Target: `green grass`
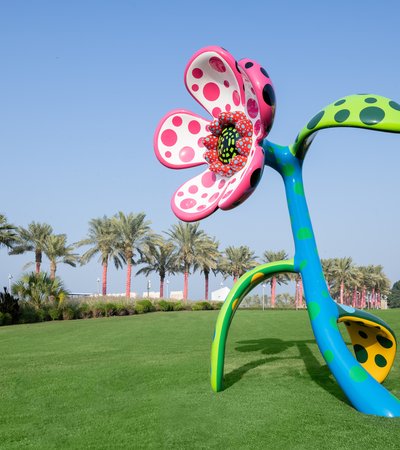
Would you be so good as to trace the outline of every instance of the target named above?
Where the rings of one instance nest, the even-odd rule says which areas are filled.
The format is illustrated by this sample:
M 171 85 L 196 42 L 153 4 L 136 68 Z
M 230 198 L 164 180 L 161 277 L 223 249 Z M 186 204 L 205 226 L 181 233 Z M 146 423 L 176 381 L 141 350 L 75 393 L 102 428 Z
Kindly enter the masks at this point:
M 159 313 L 135 316 L 0 327 L 0 447 L 7 449 L 87 448 L 92 449 L 143 448 L 173 448 L 310 449 L 374 449 L 399 447 L 400 419 L 388 419 L 362 415 L 351 407 L 330 375 L 314 342 L 306 311 L 239 311 L 233 321 L 228 341 L 226 364 L 226 390 L 216 395 L 209 387 L 209 362 L 211 338 L 218 311 Z M 400 397 L 400 365 L 398 361 L 384 384 Z M 400 310 L 378 313 L 400 335 Z

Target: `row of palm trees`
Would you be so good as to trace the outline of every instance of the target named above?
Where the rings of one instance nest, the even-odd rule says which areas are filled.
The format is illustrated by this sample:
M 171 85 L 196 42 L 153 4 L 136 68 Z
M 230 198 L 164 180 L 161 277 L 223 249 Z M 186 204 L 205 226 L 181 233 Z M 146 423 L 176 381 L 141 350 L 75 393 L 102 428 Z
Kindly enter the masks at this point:
M 112 261 L 117 269 L 126 265 L 126 297 L 131 295 L 132 266 L 142 266 L 136 274 L 144 274 L 157 273 L 160 280 L 160 297 L 164 297 L 164 283 L 167 276 L 183 273 L 184 280 L 183 297 L 188 298 L 189 275 L 197 271 L 203 274 L 205 287 L 204 298 L 209 299 L 209 278 L 211 271 L 215 275 L 219 273 L 226 277 L 233 277 L 234 282 L 246 272 L 260 264 L 254 252 L 247 246 L 228 246 L 222 253 L 219 249 L 219 242 L 201 229 L 199 223 L 177 223 L 164 233 L 165 237 L 155 233 L 151 228 L 145 213 L 126 213 L 120 212 L 111 217 L 105 216 L 90 220 L 87 237 L 72 245 L 67 244 L 66 234 L 54 234 L 51 225 L 33 222 L 26 228 L 14 226 L 8 223 L 5 215 L 0 215 L 0 246 L 7 246 L 10 255 L 21 254 L 28 251 L 35 253 L 35 270 L 38 275 L 41 271 L 42 255 L 46 255 L 50 262 L 50 278 L 54 280 L 58 263 L 64 263 L 73 266 L 87 263 L 97 255 L 102 267 L 102 294 L 106 296 L 108 263 Z M 361 307 L 370 306 L 379 307 L 381 295 L 386 295 L 390 287 L 390 282 L 383 272 L 382 266 L 357 267 L 350 258 L 335 258 L 322 261 L 325 274 L 331 295 L 343 304 L 350 304 Z M 271 307 L 275 306 L 276 288 L 277 284 L 286 284 L 290 280 L 294 280 L 296 285 L 296 305 L 301 307 L 303 299 L 303 289 L 300 276 L 296 274 L 280 274 L 268 280 L 271 290 Z M 287 259 L 288 255 L 285 251 L 264 251 L 260 262 L 265 263 Z M 76 254 L 76 249 L 83 246 L 89 247 L 82 255 Z
M 351 257 L 344 258 L 335 258 L 322 260 L 323 269 L 330 293 L 338 302 L 356 307 L 363 308 L 367 307 L 376 308 L 380 308 L 382 296 L 387 296 L 390 291 L 391 282 L 385 274 L 381 265 L 356 266 L 353 262 Z

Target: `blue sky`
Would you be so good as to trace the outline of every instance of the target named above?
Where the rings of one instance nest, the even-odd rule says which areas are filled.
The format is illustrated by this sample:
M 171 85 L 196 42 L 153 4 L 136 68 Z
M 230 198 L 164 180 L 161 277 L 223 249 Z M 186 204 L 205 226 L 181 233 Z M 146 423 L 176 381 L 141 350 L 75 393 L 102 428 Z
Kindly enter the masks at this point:
M 86 237 L 89 219 L 122 211 L 127 213 L 144 211 L 157 233 L 166 230 L 177 221 L 170 209 L 170 198 L 177 187 L 198 172 L 198 168 L 180 171 L 169 170 L 157 162 L 152 149 L 153 133 L 161 117 L 171 109 L 184 108 L 207 117 L 207 113 L 187 93 L 183 83 L 184 67 L 193 53 L 206 45 L 222 45 L 238 59 L 248 57 L 259 61 L 268 71 L 274 83 L 277 99 L 275 122 L 269 137 L 274 142 L 287 145 L 293 141 L 297 133 L 322 107 L 343 96 L 363 92 L 373 93 L 400 100 L 398 44 L 400 40 L 398 1 L 328 2 L 303 1 L 203 2 L 81 1 L 0 1 L 0 135 L 1 169 L 0 209 L 15 224 L 25 226 L 32 220 L 51 224 L 56 233 L 66 233 L 71 243 Z M 382 264 L 392 283 L 400 278 L 398 232 L 400 221 L 398 204 L 400 149 L 400 135 L 357 130 L 337 129 L 319 132 L 305 161 L 304 182 L 320 255 L 325 258 L 351 256 L 357 264 Z M 282 183 L 278 175 L 267 168 L 257 190 L 243 205 L 229 212 L 219 211 L 202 222 L 202 228 L 220 241 L 222 249 L 228 245 L 249 245 L 259 256 L 267 249 L 284 249 L 293 256 L 293 247 Z M 86 266 L 76 269 L 59 266 L 58 273 L 71 291 L 96 292 L 96 278 L 102 275 L 96 260 Z M 3 248 L 0 252 L 0 283 L 6 286 L 9 273 L 17 280 L 25 263 L 33 259 L 33 254 L 9 257 Z M 109 292 L 124 292 L 125 272 L 111 269 L 109 273 Z M 193 298 L 201 298 L 203 291 L 201 276 L 190 278 L 189 294 Z M 140 276 L 133 278 L 133 290 L 145 291 L 146 279 Z M 181 290 L 184 279 L 171 276 L 171 290 Z M 221 277 L 211 281 L 211 288 L 219 288 Z M 154 275 L 151 284 L 158 285 Z

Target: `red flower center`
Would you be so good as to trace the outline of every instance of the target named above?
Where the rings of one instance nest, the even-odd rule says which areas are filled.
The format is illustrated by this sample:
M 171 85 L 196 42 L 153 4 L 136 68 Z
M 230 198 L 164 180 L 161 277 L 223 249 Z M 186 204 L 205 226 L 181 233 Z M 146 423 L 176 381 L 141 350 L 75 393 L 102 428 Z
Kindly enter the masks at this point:
M 235 173 L 241 170 L 246 164 L 252 145 L 253 126 L 251 122 L 242 111 L 234 112 L 222 112 L 217 119 L 210 123 L 209 128 L 212 134 L 202 139 L 207 150 L 204 154 L 204 158 L 209 164 L 209 169 L 214 172 L 222 176 L 230 177 Z

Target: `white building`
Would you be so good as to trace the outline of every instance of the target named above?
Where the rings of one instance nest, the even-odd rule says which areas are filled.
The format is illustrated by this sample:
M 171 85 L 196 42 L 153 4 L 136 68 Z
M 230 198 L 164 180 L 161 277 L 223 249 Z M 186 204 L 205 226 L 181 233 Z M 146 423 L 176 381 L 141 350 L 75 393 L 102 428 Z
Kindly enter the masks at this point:
M 228 295 L 231 289 L 225 286 L 217 290 L 211 292 L 211 300 L 214 301 L 225 301 L 225 300 Z
M 170 294 L 169 298 L 175 300 L 182 300 L 183 298 L 183 291 L 171 291 Z

